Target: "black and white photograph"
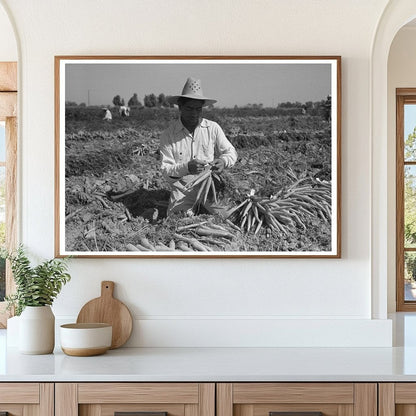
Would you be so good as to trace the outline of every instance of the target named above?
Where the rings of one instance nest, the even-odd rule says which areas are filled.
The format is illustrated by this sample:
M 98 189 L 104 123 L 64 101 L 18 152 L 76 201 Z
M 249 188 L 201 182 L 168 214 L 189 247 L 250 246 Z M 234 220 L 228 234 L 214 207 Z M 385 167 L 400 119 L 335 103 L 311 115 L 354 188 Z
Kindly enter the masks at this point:
M 56 56 L 55 63 L 56 180 L 55 240 L 56 256 L 106 257 L 340 257 L 340 193 L 341 57 L 116 57 Z

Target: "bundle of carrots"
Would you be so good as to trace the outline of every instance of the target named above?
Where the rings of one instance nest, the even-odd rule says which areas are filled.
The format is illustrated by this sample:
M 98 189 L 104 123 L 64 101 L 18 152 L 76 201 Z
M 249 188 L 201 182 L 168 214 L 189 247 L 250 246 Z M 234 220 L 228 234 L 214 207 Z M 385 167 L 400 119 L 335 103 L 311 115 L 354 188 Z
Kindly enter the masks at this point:
M 311 178 L 302 178 L 288 188 L 284 194 L 280 196 L 277 195 L 274 200 L 270 205 L 271 213 L 277 218 L 284 213 L 291 214 L 296 220 L 295 222 L 300 225 L 305 229 L 307 228 L 300 218 L 317 216 L 325 222 L 331 221 L 331 183 Z
M 201 205 L 205 204 L 208 198 L 213 199 L 217 204 L 217 192 L 215 187 L 214 178 L 220 183 L 220 176 L 215 172 L 209 164 L 206 169 L 196 176 L 192 181 L 188 182 L 185 188 L 189 190 L 199 187 L 196 198 L 195 202 L 195 206 Z
M 307 217 L 317 217 L 326 222 L 330 221 L 331 217 L 331 183 L 309 177 L 306 177 L 296 180 L 293 184 L 284 190 L 282 190 L 268 198 L 255 196 L 253 189 L 240 204 L 227 211 L 227 218 L 246 232 L 253 230 L 256 235 L 262 227 L 268 227 L 271 229 L 282 233 L 288 235 L 295 227 L 299 226 L 306 230 L 306 226 L 305 221 Z
M 270 199 L 254 196 L 254 190 L 251 190 L 250 194 L 247 194 L 247 198 L 242 201 L 239 205 L 229 210 L 226 214 L 226 218 L 235 224 L 239 226 L 241 230 L 245 230 L 248 232 L 253 229 L 256 235 L 263 225 L 268 226 L 273 229 L 278 228 L 276 224 L 276 220 L 272 214 L 269 205 L 271 201 Z

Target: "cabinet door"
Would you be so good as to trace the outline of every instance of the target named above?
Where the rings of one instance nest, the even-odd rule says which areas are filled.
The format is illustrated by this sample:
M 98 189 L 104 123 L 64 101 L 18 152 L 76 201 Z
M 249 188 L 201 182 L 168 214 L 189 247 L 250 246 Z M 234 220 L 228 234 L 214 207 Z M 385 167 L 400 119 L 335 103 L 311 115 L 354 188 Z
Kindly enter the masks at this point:
M 0 383 L 0 415 L 17 416 L 54 416 L 54 387 L 52 383 Z
M 373 383 L 219 383 L 217 387 L 217 416 L 377 416 L 377 385 Z
M 55 416 L 112 416 L 125 414 L 131 416 L 215 416 L 215 384 L 211 383 L 57 383 L 55 387 Z
M 380 416 L 416 416 L 416 383 L 379 383 L 379 402 Z

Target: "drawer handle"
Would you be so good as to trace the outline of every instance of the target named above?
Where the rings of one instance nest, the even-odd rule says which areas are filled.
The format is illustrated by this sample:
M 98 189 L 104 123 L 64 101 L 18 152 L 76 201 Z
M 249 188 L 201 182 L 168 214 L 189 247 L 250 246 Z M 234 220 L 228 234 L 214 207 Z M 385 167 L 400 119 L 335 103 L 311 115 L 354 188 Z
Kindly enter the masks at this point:
M 269 416 L 323 416 L 322 412 L 302 412 L 296 411 L 290 412 L 292 411 L 286 412 L 269 412 Z
M 167 416 L 168 412 L 160 412 L 142 411 L 139 411 L 135 412 L 116 412 L 115 411 L 114 416 Z

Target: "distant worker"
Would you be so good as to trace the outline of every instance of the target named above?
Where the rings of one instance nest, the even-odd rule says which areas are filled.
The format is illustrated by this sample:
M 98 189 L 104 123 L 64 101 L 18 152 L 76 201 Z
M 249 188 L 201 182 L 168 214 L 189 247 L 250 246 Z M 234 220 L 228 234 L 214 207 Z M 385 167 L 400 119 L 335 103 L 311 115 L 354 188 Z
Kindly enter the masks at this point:
M 111 111 L 107 108 L 104 108 L 105 114 L 103 120 L 110 121 L 112 120 L 112 115 Z
M 228 140 L 220 126 L 215 122 L 202 118 L 202 108 L 218 101 L 203 96 L 200 79 L 188 78 L 180 95 L 170 97 L 169 101 L 179 107 L 179 118 L 171 123 L 167 129 L 161 134 L 161 145 L 162 169 L 171 187 L 171 193 L 167 214 L 183 211 L 189 213 L 193 212 L 198 189 L 185 189 L 185 185 L 193 179 L 206 168 L 207 164 L 211 164 L 211 169 L 219 174 L 226 168 L 232 167 L 238 158 L 235 148 Z M 208 212 L 222 214 L 226 208 L 212 201 L 207 200 L 204 207 Z
M 123 117 L 129 117 L 130 113 L 130 107 L 126 106 L 120 106 L 119 111 L 120 116 Z

